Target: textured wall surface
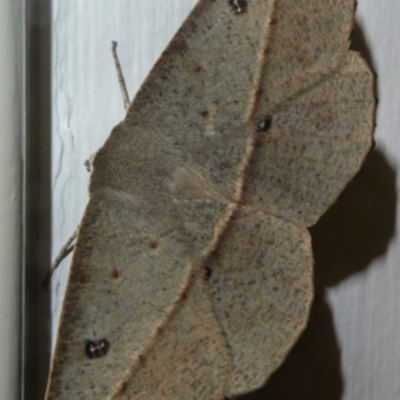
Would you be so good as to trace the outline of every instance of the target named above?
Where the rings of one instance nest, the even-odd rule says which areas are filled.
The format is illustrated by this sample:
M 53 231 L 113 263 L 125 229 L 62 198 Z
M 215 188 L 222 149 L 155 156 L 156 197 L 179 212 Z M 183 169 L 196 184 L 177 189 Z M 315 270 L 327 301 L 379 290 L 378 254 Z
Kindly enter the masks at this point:
M 263 398 L 345 400 L 391 400 L 400 398 L 400 294 L 400 237 L 396 234 L 398 222 L 397 205 L 398 171 L 400 167 L 400 27 L 400 2 L 392 0 L 358 0 L 353 48 L 361 52 L 378 75 L 377 92 L 379 100 L 375 149 L 368 158 L 361 174 L 353 181 L 337 204 L 311 229 L 314 244 L 316 296 L 309 327 L 283 366 L 261 392 L 245 397 L 252 400 Z M 52 75 L 52 205 L 53 257 L 77 226 L 87 201 L 87 185 L 89 177 L 82 163 L 103 144 L 113 126 L 123 118 L 124 110 L 110 49 L 111 40 L 116 40 L 130 96 L 134 95 L 144 77 L 196 0 L 121 0 L 117 2 L 83 0 L 71 1 L 53 0 Z M 55 274 L 51 301 L 52 329 L 56 331 L 69 263 L 69 258 Z

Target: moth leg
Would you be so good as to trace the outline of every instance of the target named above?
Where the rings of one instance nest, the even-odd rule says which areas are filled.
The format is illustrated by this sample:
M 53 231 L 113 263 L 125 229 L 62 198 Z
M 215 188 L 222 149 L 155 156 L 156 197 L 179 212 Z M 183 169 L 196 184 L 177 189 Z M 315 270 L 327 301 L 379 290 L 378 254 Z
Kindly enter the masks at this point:
M 50 284 L 51 278 L 54 272 L 59 266 L 64 259 L 74 250 L 75 242 L 76 237 L 79 229 L 79 224 L 77 227 L 64 244 L 51 264 L 49 271 L 48 271 L 44 280 L 42 284 L 43 287 L 48 288 Z M 97 153 L 93 153 L 84 163 L 86 169 L 90 174 L 92 171 L 93 161 L 96 154 Z
M 67 240 L 60 250 L 58 254 L 52 263 L 48 272 L 42 284 L 43 287 L 48 288 L 50 283 L 53 272 L 54 272 L 65 258 L 73 251 L 75 243 L 74 243 L 78 232 L 79 226 L 78 226 L 72 234 Z
M 98 152 L 96 152 L 92 154 L 88 159 L 83 162 L 85 163 L 83 163 L 87 171 L 87 172 L 91 173 L 93 169 L 93 162 L 95 157 L 97 153 Z
M 64 259 L 74 250 L 75 242 L 76 237 L 79 229 L 79 224 L 74 231 L 67 240 L 63 246 L 62 246 L 57 255 L 51 264 L 49 271 L 48 271 L 44 280 L 42 284 L 43 287 L 48 288 L 50 284 L 51 278 L 54 272 L 59 266 Z M 91 173 L 93 168 L 93 161 L 95 157 L 96 153 L 93 153 L 86 161 L 85 159 L 84 165 L 89 173 Z

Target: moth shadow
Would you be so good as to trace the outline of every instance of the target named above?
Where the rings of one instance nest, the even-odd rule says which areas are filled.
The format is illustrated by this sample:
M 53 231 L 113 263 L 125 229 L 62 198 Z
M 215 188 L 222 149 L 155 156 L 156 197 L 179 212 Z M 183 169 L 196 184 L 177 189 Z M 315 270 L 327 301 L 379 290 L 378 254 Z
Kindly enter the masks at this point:
M 350 49 L 359 52 L 366 61 L 372 71 L 376 70 L 374 65 L 373 58 L 368 45 L 362 29 L 356 21 L 351 37 L 351 42 Z
M 341 360 L 340 347 L 337 340 L 332 312 L 324 298 L 327 289 L 336 285 L 356 273 L 367 269 L 374 259 L 384 254 L 395 231 L 396 209 L 396 173 L 379 150 L 374 150 L 369 154 L 361 171 L 348 186 L 339 199 L 310 231 L 312 236 L 315 265 L 315 298 L 307 328 L 283 364 L 271 378 L 265 387 L 253 393 L 240 397 L 241 400 L 282 399 L 289 400 L 341 400 L 344 386 L 341 370 Z

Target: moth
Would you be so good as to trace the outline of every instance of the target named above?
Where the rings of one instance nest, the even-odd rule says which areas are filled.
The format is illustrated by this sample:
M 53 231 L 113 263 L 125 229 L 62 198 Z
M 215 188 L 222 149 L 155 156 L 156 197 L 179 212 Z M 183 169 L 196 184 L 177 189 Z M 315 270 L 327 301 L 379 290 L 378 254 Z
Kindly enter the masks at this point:
M 216 400 L 238 396 L 261 387 L 282 362 L 306 326 L 313 295 L 313 257 L 308 230 L 328 208 L 359 169 L 372 144 L 375 108 L 373 75 L 359 54 L 348 50 L 355 9 L 355 0 L 199 0 L 144 82 L 130 106 L 125 119 L 115 127 L 94 160 L 89 189 L 90 196 L 77 237 L 46 396 L 46 400 L 105 399 L 195 399 Z

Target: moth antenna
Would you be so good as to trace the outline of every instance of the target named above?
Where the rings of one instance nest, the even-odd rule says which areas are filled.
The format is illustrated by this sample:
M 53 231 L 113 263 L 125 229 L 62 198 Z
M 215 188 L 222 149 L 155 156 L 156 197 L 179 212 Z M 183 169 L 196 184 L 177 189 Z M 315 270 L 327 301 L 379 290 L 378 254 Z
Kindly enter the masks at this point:
M 118 43 L 116 41 L 112 41 L 112 53 L 116 69 L 118 79 L 123 99 L 124 107 L 126 111 L 128 110 L 130 103 L 129 96 L 122 71 L 117 52 L 117 47 Z

